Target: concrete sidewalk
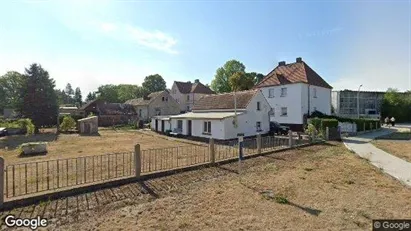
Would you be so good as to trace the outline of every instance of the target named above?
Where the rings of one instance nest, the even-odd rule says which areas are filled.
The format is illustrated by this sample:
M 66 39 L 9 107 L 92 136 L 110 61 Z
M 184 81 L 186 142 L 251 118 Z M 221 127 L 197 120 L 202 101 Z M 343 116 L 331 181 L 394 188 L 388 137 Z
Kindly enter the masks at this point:
M 353 151 L 363 158 L 367 159 L 375 166 L 382 169 L 383 171 L 411 187 L 411 163 L 390 154 L 382 150 L 377 148 L 369 142 L 377 137 L 392 133 L 397 130 L 394 128 L 383 128 L 382 130 L 353 137 L 346 137 L 342 139 L 347 148 Z

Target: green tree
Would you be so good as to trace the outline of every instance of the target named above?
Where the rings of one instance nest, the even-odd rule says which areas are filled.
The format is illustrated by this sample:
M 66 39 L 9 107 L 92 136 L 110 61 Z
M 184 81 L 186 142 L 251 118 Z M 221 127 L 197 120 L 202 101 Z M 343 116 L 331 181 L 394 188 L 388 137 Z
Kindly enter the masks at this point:
M 251 73 L 246 73 L 247 76 L 253 80 L 254 85 L 258 84 L 265 76 L 263 74 L 254 72 L 249 72 Z
M 71 98 L 74 94 L 74 91 L 70 83 L 67 83 L 65 90 L 65 93 L 69 95 Z
M 249 76 L 243 72 L 236 72 L 229 78 L 229 82 L 230 88 L 234 91 L 240 91 L 247 90 L 251 89 L 254 85 L 254 84 L 253 80 L 251 76 Z
M 88 102 L 96 99 L 96 93 L 94 92 L 89 92 L 89 93 L 86 98 L 86 102 Z
M 159 91 L 165 90 L 166 88 L 166 83 L 162 76 L 158 74 L 153 74 L 155 75 L 150 75 L 146 77 L 145 78 L 143 84 L 142 82 L 142 87 L 146 89 L 149 93 Z
M 79 87 L 78 86 L 75 90 L 74 97 L 74 103 L 75 103 L 77 107 L 81 107 L 82 105 L 82 96 L 81 91 Z
M 389 88 L 385 94 L 383 100 L 381 107 L 381 116 L 384 118 L 388 116 L 391 117 L 391 116 L 395 117 L 396 121 L 399 122 L 407 122 L 411 121 L 411 94 L 408 92 L 401 93 L 396 89 Z
M 19 73 L 14 71 L 10 71 L 0 77 L 0 111 L 1 111 L 5 108 L 10 108 L 14 109 L 15 108 L 19 105 L 21 100 L 20 93 L 22 89 L 22 88 L 25 84 L 25 79 L 23 75 Z
M 108 85 L 103 85 L 98 87 L 98 91 L 95 93 L 99 94 L 97 98 L 110 103 L 117 103 L 119 102 L 119 98 L 118 93 L 117 86 L 112 84 L 106 84 Z
M 24 117 L 31 119 L 36 128 L 35 131 L 37 134 L 39 127 L 47 125 L 54 125 L 57 120 L 57 115 L 58 109 L 56 95 L 54 89 L 55 85 L 55 81 L 49 77 L 49 73 L 41 67 L 41 65 L 35 63 L 29 66 L 31 67 L 25 69 L 25 83 L 21 90 L 21 98 L 23 99 L 18 106 L 18 109 Z
M 229 60 L 221 67 L 217 69 L 215 76 L 211 83 L 211 87 L 214 91 L 218 93 L 230 92 L 233 90 L 232 89 L 229 82 L 229 78 L 238 72 L 245 73 L 245 68 L 244 64 L 236 60 Z

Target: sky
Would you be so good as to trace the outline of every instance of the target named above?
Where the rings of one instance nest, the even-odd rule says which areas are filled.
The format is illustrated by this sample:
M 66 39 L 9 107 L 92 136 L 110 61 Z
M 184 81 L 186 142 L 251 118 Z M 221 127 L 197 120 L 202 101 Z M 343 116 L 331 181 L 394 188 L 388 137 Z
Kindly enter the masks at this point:
M 172 86 L 173 81 L 193 81 L 198 78 L 204 84 L 211 82 L 217 69 L 230 59 L 240 60 L 246 67 L 246 71 L 267 74 L 278 65 L 278 61 L 295 62 L 295 57 L 300 57 L 329 83 L 335 90 L 356 89 L 362 84 L 362 90 L 374 90 L 385 91 L 389 86 L 403 91 L 411 89 L 411 0 L 365 1 L 210 1 L 121 1 L 110 0 L 34 1 L 2 0 L 0 4 L 0 76 L 9 71 L 23 72 L 31 63 L 38 63 L 47 70 L 56 83 L 57 88 L 64 88 L 68 82 L 74 87 L 80 87 L 84 96 L 104 84 L 141 84 L 147 75 L 160 73 L 166 81 L 168 88 Z

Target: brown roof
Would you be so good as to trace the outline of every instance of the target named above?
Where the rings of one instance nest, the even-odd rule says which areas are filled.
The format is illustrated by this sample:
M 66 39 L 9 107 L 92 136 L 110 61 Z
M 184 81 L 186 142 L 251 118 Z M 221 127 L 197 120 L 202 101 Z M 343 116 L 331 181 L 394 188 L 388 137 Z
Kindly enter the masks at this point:
M 128 104 L 114 103 L 107 103 L 105 104 L 100 104 L 99 106 L 99 110 L 101 114 L 106 115 L 117 115 L 132 114 L 136 114 L 136 112 L 133 106 Z
M 204 85 L 200 82 L 196 83 L 187 82 L 183 82 L 175 81 L 177 87 L 182 94 L 194 93 L 205 94 L 215 94 L 215 92 L 213 91 L 208 87 Z
M 278 66 L 268 74 L 264 78 L 264 79 L 257 84 L 254 88 L 258 88 L 263 87 L 280 85 L 296 83 L 304 83 L 316 86 L 332 89 L 332 87 L 312 69 L 303 61 L 302 61 L 284 65 Z
M 225 93 L 223 94 L 209 95 L 201 97 L 194 105 L 192 110 L 211 110 L 218 109 L 216 110 L 229 109 L 234 109 L 234 93 Z M 257 89 L 252 90 L 236 92 L 237 109 L 245 109 L 255 94 L 260 90 Z
M 141 98 L 131 99 L 125 102 L 125 104 L 130 104 L 136 106 L 141 106 L 148 105 L 156 98 L 165 91 L 169 92 L 166 90 L 163 91 L 153 92 L 148 95 L 147 98 Z

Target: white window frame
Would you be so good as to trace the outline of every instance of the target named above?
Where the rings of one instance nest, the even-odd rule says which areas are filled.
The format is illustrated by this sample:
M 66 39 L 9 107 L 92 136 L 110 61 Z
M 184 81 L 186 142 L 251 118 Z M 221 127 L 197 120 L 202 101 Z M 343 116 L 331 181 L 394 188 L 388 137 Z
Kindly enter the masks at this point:
M 183 120 L 177 120 L 177 129 L 181 129 L 182 131 L 183 127 Z M 179 126 L 181 123 L 181 127 Z
M 204 121 L 203 124 L 203 134 L 211 134 L 211 121 Z
M 288 116 L 288 108 L 286 107 L 281 107 L 281 112 L 280 116 L 284 117 Z M 285 108 L 285 112 L 284 114 L 284 110 Z
M 268 98 L 274 98 L 275 96 L 275 89 L 274 88 L 270 88 L 268 94 Z
M 315 88 L 313 88 L 313 98 L 317 98 L 317 89 Z
M 255 106 L 257 106 L 256 110 L 259 111 L 261 111 L 261 102 L 259 101 L 257 101 L 257 105 Z
M 286 97 L 287 95 L 287 88 L 281 88 L 281 97 Z

